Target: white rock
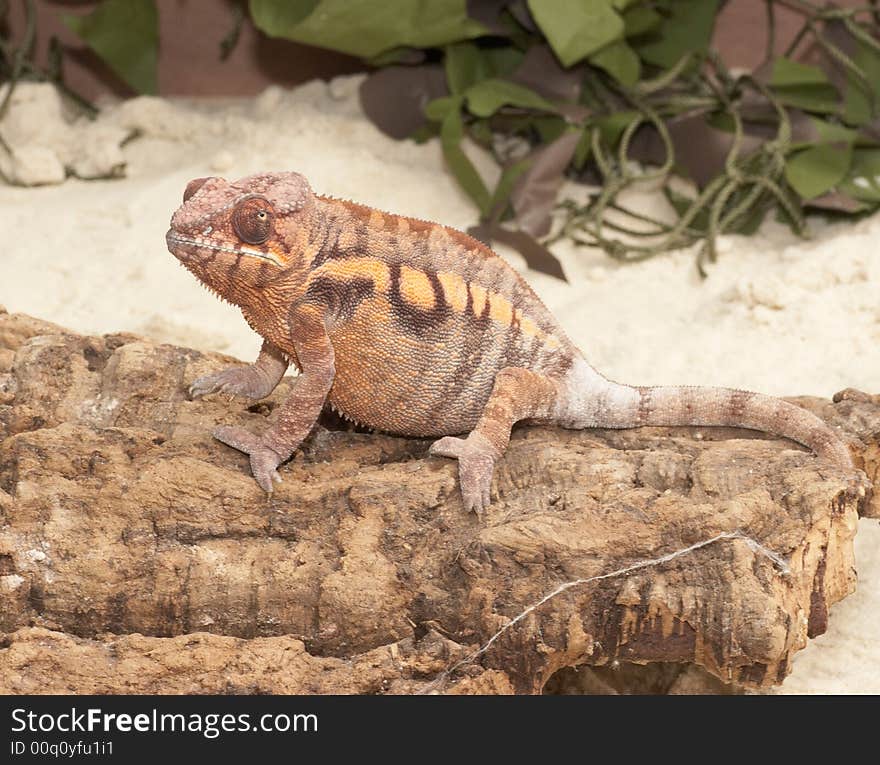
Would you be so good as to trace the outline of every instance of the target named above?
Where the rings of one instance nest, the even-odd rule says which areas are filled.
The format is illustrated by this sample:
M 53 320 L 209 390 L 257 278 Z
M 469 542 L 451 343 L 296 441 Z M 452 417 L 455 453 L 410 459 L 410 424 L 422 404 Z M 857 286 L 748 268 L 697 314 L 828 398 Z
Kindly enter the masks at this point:
M 7 174 L 13 183 L 26 186 L 35 186 L 62 183 L 66 177 L 65 167 L 54 150 L 44 146 L 12 147 L 11 165 Z
M 68 149 L 68 166 L 77 177 L 84 179 L 120 177 L 125 175 L 126 161 L 122 149 L 122 144 L 130 134 L 129 131 L 116 126 L 98 122 L 89 122 L 76 132 L 76 144 Z
M 19 82 L 15 88 L 0 127 L 4 139 L 9 146 L 23 146 L 27 145 L 52 146 L 63 136 L 68 127 L 67 121 L 64 117 L 61 99 L 57 89 L 50 83 Z M 0 103 L 5 98 L 5 94 L 9 86 L 5 84 L 0 90 Z

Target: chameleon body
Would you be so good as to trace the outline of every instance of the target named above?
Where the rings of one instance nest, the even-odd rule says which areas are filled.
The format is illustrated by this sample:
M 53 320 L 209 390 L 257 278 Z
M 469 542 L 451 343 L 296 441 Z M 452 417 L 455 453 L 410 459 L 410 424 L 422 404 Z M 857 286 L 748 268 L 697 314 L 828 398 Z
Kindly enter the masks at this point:
M 481 513 L 489 503 L 492 471 L 508 445 L 511 426 L 529 418 L 570 428 L 627 428 L 650 425 L 734 426 L 763 430 L 795 440 L 838 465 L 853 469 L 848 449 L 825 423 L 801 408 L 770 396 L 732 389 L 697 387 L 636 387 L 609 381 L 592 368 L 532 289 L 501 257 L 477 240 L 442 225 L 381 212 L 359 204 L 314 194 L 304 176 L 288 172 L 253 175 L 232 183 L 220 178 L 197 179 L 189 183 L 166 237 L 169 250 L 206 286 L 241 308 L 245 319 L 265 339 L 256 363 L 201 377 L 191 385 L 192 396 L 223 392 L 255 399 L 269 395 L 292 363 L 301 372 L 274 425 L 260 436 L 236 427 L 220 427 L 213 433 L 220 441 L 249 454 L 254 478 L 268 492 L 280 478 L 276 468 L 293 454 L 327 403 L 349 419 L 370 428 L 404 435 L 436 438 L 430 452 L 458 459 L 463 507 Z

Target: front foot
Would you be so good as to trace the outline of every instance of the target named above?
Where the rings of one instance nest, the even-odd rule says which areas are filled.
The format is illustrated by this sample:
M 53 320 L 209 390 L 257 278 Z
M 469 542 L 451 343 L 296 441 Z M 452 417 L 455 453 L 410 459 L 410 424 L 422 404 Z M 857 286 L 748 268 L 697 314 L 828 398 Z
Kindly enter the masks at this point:
M 458 459 L 460 486 L 465 512 L 475 512 L 479 518 L 491 502 L 490 494 L 492 477 L 494 471 L 495 453 L 488 440 L 478 434 L 472 433 L 465 439 L 450 437 L 444 437 L 433 443 L 429 449 L 429 454 L 454 458 Z
M 192 399 L 213 393 L 223 393 L 255 400 L 263 398 L 271 393 L 272 387 L 267 380 L 254 365 L 230 368 L 200 377 L 191 384 L 189 392 Z
M 213 431 L 213 437 L 232 447 L 249 455 L 253 477 L 264 491 L 271 494 L 274 488 L 274 483 L 281 483 L 282 479 L 277 470 L 278 466 L 285 458 L 266 445 L 261 437 L 240 428 L 231 426 L 222 426 Z

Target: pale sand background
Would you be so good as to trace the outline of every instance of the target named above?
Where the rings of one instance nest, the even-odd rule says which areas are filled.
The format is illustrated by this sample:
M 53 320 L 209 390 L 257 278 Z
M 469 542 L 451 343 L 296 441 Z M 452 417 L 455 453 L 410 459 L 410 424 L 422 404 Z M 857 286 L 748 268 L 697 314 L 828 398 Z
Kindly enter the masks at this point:
M 98 126 L 110 136 L 117 127 L 138 129 L 139 136 L 122 147 L 128 177 L 114 181 L 69 180 L 61 185 L 28 189 L 0 186 L 0 304 L 91 334 L 128 330 L 164 341 L 228 353 L 251 361 L 260 345 L 237 311 L 204 291 L 164 248 L 164 233 L 188 179 L 212 174 L 235 178 L 262 170 L 294 169 L 306 175 L 317 192 L 353 199 L 375 207 L 464 228 L 473 223 L 474 209 L 445 171 L 438 143 L 395 142 L 381 135 L 361 114 L 356 97 L 359 76 L 308 84 L 290 92 L 273 87 L 256 99 L 199 105 L 142 98 L 105 108 Z M 693 252 L 679 252 L 635 266 L 619 266 L 601 253 L 560 244 L 555 249 L 567 272 L 569 284 L 530 271 L 525 275 L 594 365 L 610 378 L 636 384 L 703 384 L 739 387 L 782 395 L 809 394 L 827 396 L 847 386 L 880 393 L 880 215 L 856 224 L 831 226 L 814 220 L 812 240 L 801 241 L 772 221 L 752 238 L 728 237 L 721 242 L 719 262 L 704 282 L 696 276 Z M 862 519 L 855 545 L 860 582 L 857 593 L 832 609 L 829 631 L 800 653 L 782 692 L 880 692 L 880 523 Z M 16 107 L 0 128 L 4 135 L 38 134 L 42 144 L 71 142 L 72 131 L 55 117 L 54 94 L 45 88 L 30 88 L 16 95 Z M 658 196 L 646 192 L 632 200 L 643 209 L 663 212 Z M 520 256 L 500 250 L 517 269 L 524 269 Z M 89 143 L 76 137 L 74 152 Z M 488 177 L 492 164 L 480 163 Z

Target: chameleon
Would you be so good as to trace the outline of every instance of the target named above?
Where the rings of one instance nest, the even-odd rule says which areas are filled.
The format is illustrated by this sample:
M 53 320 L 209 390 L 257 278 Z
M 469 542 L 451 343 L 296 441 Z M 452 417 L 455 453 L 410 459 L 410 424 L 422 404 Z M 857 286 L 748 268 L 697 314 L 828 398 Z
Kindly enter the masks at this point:
M 259 435 L 231 425 L 216 428 L 214 438 L 249 455 L 253 478 L 269 494 L 281 479 L 277 468 L 293 455 L 327 404 L 348 420 L 371 429 L 413 437 L 434 437 L 428 454 L 457 459 L 463 509 L 481 515 L 490 504 L 493 470 L 505 451 L 515 422 L 529 420 L 570 428 L 633 428 L 643 426 L 732 426 L 760 430 L 794 440 L 841 468 L 855 470 L 848 448 L 825 422 L 798 406 L 767 395 L 735 389 L 687 386 L 642 387 L 615 382 L 596 372 L 523 277 L 487 245 L 449 226 L 384 212 L 354 202 L 316 194 L 301 173 L 260 173 L 231 182 L 216 176 L 189 181 L 165 239 L 170 252 L 206 287 L 240 308 L 246 321 L 264 339 L 255 363 L 200 376 L 189 387 L 192 398 L 218 392 L 257 400 L 270 395 L 292 363 L 300 372 L 273 425 Z

